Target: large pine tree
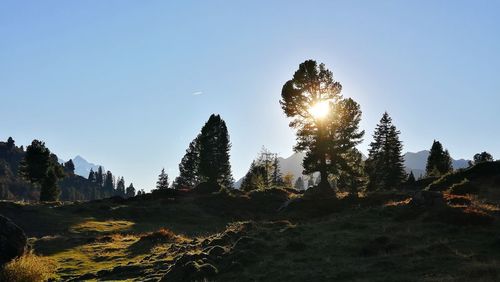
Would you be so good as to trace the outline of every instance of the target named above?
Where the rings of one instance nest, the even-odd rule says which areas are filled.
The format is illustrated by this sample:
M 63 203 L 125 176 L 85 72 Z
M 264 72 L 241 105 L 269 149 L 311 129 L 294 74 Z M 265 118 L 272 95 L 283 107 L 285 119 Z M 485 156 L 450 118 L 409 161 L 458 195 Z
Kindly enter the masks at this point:
M 334 80 L 332 72 L 322 64 L 318 64 L 311 59 L 301 64 L 291 80 L 287 81 L 282 88 L 282 99 L 280 103 L 286 115 L 294 119 L 289 125 L 297 129 L 297 143 L 293 150 L 298 151 L 305 151 L 306 155 L 303 162 L 304 174 L 320 171 L 320 187 L 324 189 L 331 188 L 328 179 L 330 175 L 338 176 L 341 171 L 349 171 L 352 164 L 348 162 L 347 156 L 354 150 L 356 145 L 360 143 L 364 132 L 359 130 L 361 111 L 359 105 L 351 99 L 343 99 L 340 93 L 342 88 L 341 84 Z
M 212 114 L 202 129 L 199 138 L 199 146 L 200 150 L 199 159 L 199 176 L 205 181 L 209 183 L 218 185 L 224 188 L 233 188 L 233 181 L 229 159 L 229 153 L 231 145 L 229 140 L 229 136 L 225 122 L 219 115 Z
M 400 133 L 392 123 L 391 117 L 385 112 L 376 128 L 374 135 L 374 141 L 370 144 L 369 155 L 365 163 L 365 169 L 368 176 L 368 190 L 391 189 L 397 188 L 405 179 L 406 175 L 404 168 L 404 161 L 402 153 L 402 143 L 399 139 L 399 135 Z
M 443 148 L 442 144 L 438 141 L 434 140 L 427 160 L 426 169 L 426 176 L 438 176 L 443 175 L 449 172 L 453 171 L 452 162 L 449 152 Z

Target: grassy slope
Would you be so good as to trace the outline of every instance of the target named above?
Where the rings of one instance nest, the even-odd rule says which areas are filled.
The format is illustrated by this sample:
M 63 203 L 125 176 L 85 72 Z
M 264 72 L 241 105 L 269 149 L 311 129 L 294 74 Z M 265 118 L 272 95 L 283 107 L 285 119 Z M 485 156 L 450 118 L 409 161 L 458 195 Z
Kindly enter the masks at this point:
M 283 202 L 294 195 L 276 191 L 243 196 L 182 194 L 173 196 L 149 196 L 127 201 L 111 200 L 58 206 L 42 205 L 21 206 L 10 203 L 0 203 L 0 213 L 9 217 L 25 229 L 37 253 L 51 258 L 58 264 L 56 280 L 80 279 L 105 280 L 158 281 L 172 268 L 167 280 L 207 278 L 222 281 L 319 281 L 323 280 L 364 281 L 464 281 L 475 280 L 494 281 L 500 279 L 500 241 L 498 237 L 500 226 L 497 220 L 479 225 L 481 217 L 466 217 L 464 209 L 476 210 L 480 209 L 497 217 L 495 208 L 478 206 L 470 207 L 464 206 L 442 209 L 410 206 L 407 201 L 399 201 L 409 196 L 402 194 L 374 195 L 364 199 L 322 200 L 296 203 L 281 212 L 277 211 Z M 182 273 L 185 260 L 196 262 L 188 274 Z M 167 228 L 173 232 L 152 233 L 161 228 Z M 220 254 L 212 255 L 213 247 L 219 248 Z

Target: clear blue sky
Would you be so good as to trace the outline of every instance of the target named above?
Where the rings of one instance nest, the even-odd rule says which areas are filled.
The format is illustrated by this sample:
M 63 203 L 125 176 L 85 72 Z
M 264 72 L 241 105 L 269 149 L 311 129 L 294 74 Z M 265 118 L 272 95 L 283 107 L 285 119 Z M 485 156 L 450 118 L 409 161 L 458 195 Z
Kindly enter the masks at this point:
M 282 84 L 289 79 L 302 61 L 311 58 L 325 63 L 343 85 L 345 94 L 360 103 L 363 111 L 362 127 L 367 133 L 361 148 L 365 153 L 375 125 L 387 109 L 400 131 L 407 152 L 428 149 L 434 139 L 439 139 L 455 158 L 470 158 L 474 153 L 485 150 L 500 158 L 500 78 L 500 30 L 500 1 L 176 1 L 1 1 L 0 13 L 0 140 L 12 135 L 18 144 L 29 144 L 33 138 L 44 140 L 51 150 L 65 160 L 78 154 L 123 176 L 138 188 L 151 189 L 162 166 L 167 169 L 172 178 L 177 174 L 177 166 L 188 144 L 196 135 L 211 113 L 220 113 L 228 125 L 232 143 L 231 159 L 235 178 L 241 177 L 262 145 L 286 157 L 291 154 L 295 138 L 278 103 Z

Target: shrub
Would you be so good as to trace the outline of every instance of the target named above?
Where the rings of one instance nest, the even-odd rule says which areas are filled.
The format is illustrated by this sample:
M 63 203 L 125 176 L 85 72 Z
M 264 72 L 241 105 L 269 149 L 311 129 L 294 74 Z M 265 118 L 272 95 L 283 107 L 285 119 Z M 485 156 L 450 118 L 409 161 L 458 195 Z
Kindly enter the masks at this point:
M 477 194 L 479 191 L 478 187 L 472 183 L 467 179 L 463 179 L 461 182 L 453 184 L 450 188 L 450 192 L 451 194 L 460 195 L 473 194 Z
M 23 256 L 15 259 L 5 265 L 4 266 L 0 273 L 0 281 L 21 282 L 39 282 L 46 281 L 54 275 L 55 268 L 50 260 L 44 257 L 37 256 L 33 254 L 27 254 Z

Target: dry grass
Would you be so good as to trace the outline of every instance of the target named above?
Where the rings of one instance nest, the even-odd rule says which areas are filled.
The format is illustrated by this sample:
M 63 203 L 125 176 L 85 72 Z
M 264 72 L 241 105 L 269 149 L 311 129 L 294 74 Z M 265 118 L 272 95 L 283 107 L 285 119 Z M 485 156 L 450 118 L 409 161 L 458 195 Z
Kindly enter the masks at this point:
M 54 263 L 49 259 L 45 257 L 37 256 L 33 254 L 27 254 L 6 264 L 3 268 L 0 274 L 0 281 L 21 282 L 37 282 L 46 281 L 50 278 L 54 276 L 54 269 L 55 271 Z

